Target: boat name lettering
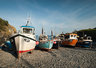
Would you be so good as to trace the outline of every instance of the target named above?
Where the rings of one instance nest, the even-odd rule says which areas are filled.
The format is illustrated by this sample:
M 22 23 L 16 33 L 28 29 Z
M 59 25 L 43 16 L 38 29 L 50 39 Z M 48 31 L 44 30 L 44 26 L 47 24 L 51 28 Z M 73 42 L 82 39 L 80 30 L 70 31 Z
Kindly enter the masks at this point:
M 30 42 L 30 39 L 24 38 L 24 41 L 29 42 Z

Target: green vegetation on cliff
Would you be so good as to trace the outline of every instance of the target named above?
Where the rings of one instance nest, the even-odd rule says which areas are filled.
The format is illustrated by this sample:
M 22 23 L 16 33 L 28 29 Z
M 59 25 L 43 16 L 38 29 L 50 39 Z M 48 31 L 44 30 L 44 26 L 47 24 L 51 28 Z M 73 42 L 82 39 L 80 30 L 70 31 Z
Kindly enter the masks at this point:
M 7 22 L 9 21 L 3 20 L 1 17 L 0 20 L 0 42 L 3 38 L 7 38 L 13 34 L 11 33 L 16 33 L 16 29 L 11 25 Z
M 77 34 L 81 37 L 83 37 L 86 33 L 87 36 L 91 36 L 93 41 L 95 41 L 96 43 L 96 28 L 92 28 L 94 29 L 85 29 L 77 31 Z
M 5 27 L 8 26 L 8 21 L 4 20 L 0 18 L 0 33 L 3 29 L 4 32 L 6 30 Z

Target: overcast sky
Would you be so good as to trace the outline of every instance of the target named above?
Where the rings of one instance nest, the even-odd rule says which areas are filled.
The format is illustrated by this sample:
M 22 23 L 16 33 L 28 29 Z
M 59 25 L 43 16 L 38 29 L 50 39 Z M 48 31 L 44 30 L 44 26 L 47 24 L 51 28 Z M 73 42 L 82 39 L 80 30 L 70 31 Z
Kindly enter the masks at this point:
M 39 34 L 41 33 L 41 29 L 43 26 L 46 34 L 50 34 L 51 30 L 52 29 L 55 35 L 56 34 L 60 34 L 62 32 L 66 33 L 67 32 L 71 32 L 75 30 L 75 29 L 77 30 L 89 28 L 93 28 L 96 27 L 96 0 L 0 0 L 0 17 L 6 20 L 18 30 L 21 25 L 25 25 L 26 23 L 26 21 L 29 15 L 31 16 L 31 23 L 32 23 L 31 25 L 35 27 L 36 31 L 36 34 L 40 35 Z

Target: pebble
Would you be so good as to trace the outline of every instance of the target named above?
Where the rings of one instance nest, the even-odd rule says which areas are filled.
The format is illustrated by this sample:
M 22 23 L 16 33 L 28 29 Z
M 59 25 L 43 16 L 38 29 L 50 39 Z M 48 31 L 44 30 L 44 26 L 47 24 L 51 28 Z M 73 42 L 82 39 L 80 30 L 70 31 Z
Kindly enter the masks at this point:
M 19 59 L 17 59 L 13 53 L 15 52 L 4 51 L 2 51 L 4 50 L 0 51 L 0 68 L 6 67 L 9 68 L 95 68 L 96 66 L 96 50 L 93 51 L 84 49 L 79 49 L 81 50 L 73 48 L 67 48 L 61 47 L 58 49 L 54 49 L 48 52 L 47 51 L 35 50 L 34 51 L 32 54 L 26 53 L 22 54 L 21 58 Z

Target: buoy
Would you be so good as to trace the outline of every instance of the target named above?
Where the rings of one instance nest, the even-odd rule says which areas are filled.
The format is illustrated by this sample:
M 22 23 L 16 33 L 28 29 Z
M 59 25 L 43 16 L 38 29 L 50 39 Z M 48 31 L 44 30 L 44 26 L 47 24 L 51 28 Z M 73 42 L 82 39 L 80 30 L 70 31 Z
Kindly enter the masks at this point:
M 56 44 L 56 41 L 54 41 L 53 44 Z
M 36 41 L 36 45 L 40 44 L 38 43 L 40 42 Z

